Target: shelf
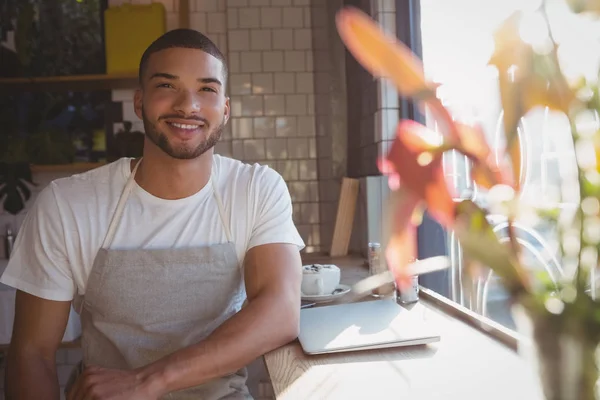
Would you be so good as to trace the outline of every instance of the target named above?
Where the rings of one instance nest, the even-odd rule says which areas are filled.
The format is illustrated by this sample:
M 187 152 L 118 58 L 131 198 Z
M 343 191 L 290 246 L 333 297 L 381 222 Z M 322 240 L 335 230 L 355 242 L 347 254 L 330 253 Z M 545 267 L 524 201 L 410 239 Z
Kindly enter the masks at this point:
M 31 165 L 31 169 L 33 173 L 57 173 L 62 172 L 69 173 L 79 173 L 88 171 L 92 169 L 100 167 L 107 164 L 103 162 L 93 163 L 78 162 L 78 163 L 67 164 L 47 165 Z
M 101 90 L 124 89 L 133 89 L 137 87 L 138 83 L 138 78 L 136 74 L 100 74 L 96 75 L 80 75 L 24 78 L 0 78 L 0 92 L 45 91 L 80 91 Z

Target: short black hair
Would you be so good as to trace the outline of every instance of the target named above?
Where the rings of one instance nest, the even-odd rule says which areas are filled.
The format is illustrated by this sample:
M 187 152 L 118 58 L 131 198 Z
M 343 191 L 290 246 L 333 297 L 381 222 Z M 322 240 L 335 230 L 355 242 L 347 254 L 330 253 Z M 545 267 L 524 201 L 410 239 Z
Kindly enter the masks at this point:
M 139 67 L 139 78 L 140 86 L 142 83 L 142 77 L 144 73 L 151 55 L 159 51 L 171 48 L 188 48 L 201 50 L 211 55 L 221 61 L 225 80 L 227 80 L 228 70 L 226 60 L 224 56 L 214 42 L 210 40 L 207 36 L 195 30 L 182 28 L 169 31 L 157 38 L 145 51 L 142 56 Z

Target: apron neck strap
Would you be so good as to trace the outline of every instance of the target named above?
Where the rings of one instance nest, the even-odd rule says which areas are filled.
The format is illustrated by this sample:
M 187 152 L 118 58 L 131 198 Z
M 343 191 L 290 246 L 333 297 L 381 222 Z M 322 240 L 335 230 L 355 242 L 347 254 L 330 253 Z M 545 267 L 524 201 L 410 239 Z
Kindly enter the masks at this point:
M 102 248 L 107 248 L 111 245 L 115 235 L 125 207 L 125 204 L 135 184 L 135 176 L 142 159 L 140 159 L 133 169 L 129 177 L 120 197 L 115 211 L 111 219 L 107 233 L 102 244 Z M 226 215 L 221 197 L 216 188 L 215 181 L 215 165 L 213 165 L 211 170 L 210 183 L 218 208 L 219 214 L 228 241 L 232 243 L 232 237 L 229 225 L 229 219 Z
M 111 219 L 108 230 L 101 248 L 107 248 L 111 245 L 124 209 L 125 204 L 135 184 L 135 176 L 142 159 L 140 159 L 133 169 L 128 179 L 124 189 L 120 197 L 115 211 Z

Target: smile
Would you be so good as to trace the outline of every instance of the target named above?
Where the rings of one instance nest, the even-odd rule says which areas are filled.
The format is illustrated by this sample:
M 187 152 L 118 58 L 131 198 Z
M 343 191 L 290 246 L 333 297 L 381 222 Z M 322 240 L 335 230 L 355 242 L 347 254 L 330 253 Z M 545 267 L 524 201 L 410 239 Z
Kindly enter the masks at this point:
M 190 130 L 194 130 L 199 128 L 204 125 L 194 124 L 186 124 L 171 122 L 166 122 L 170 125 L 177 128 L 181 129 Z

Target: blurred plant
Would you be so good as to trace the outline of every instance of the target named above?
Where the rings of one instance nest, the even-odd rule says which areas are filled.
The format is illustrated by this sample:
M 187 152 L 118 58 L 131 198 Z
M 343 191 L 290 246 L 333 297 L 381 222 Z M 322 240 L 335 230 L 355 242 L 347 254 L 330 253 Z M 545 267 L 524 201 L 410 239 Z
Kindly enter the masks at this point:
M 14 33 L 15 52 L 19 61 L 18 71 L 14 71 L 14 66 L 3 65 L 4 61 L 0 61 L 0 69 L 6 75 L 35 76 L 47 76 L 104 73 L 104 53 L 101 20 L 101 0 L 76 1 L 72 0 L 6 0 L 0 3 L 0 39 L 5 40 L 9 31 Z
M 533 326 L 534 347 L 540 363 L 538 372 L 547 399 L 595 399 L 598 376 L 596 353 L 600 339 L 600 303 L 596 298 L 594 275 L 597 268 L 600 248 L 600 157 L 600 130 L 581 127 L 581 118 L 597 120 L 600 109 L 597 83 L 582 79 L 574 84 L 565 79 L 557 55 L 557 46 L 552 37 L 543 1 L 540 6 L 535 12 L 545 20 L 547 34 L 534 44 L 523 41 L 519 30 L 524 12 L 516 12 L 504 21 L 494 36 L 495 50 L 489 63 L 498 69 L 507 157 L 494 158 L 481 128 L 456 122 L 436 96 L 436 85 L 425 78 L 421 61 L 394 37 L 388 35 L 364 13 L 348 6 L 339 11 L 336 22 L 339 34 L 349 51 L 373 75 L 391 80 L 401 95 L 411 98 L 430 110 L 441 134 L 411 120 L 401 121 L 389 152 L 380 161 L 380 171 L 389 177 L 390 194 L 387 224 L 386 258 L 399 286 L 407 286 L 410 260 L 416 255 L 415 231 L 424 209 L 458 237 L 465 256 L 467 277 L 478 279 L 484 268 L 489 268 L 500 278 L 516 309 L 522 309 Z M 519 121 L 532 109 L 539 106 L 561 112 L 570 120 L 577 156 L 580 199 L 576 213 L 570 217 L 556 210 L 541 210 L 539 216 L 560 226 L 560 260 L 569 274 L 555 285 L 547 275 L 533 274 L 526 267 L 514 229 L 520 207 L 521 159 L 519 138 L 517 132 Z M 488 191 L 489 210 L 469 200 L 455 201 L 444 177 L 441 156 L 450 149 L 466 155 L 472 164 L 473 180 Z M 508 222 L 508 243 L 501 242 L 489 223 L 490 209 L 505 216 Z M 600 13 L 600 0 L 568 0 L 573 12 Z

